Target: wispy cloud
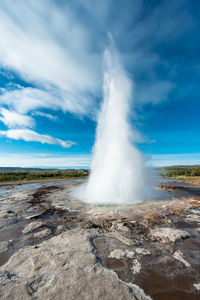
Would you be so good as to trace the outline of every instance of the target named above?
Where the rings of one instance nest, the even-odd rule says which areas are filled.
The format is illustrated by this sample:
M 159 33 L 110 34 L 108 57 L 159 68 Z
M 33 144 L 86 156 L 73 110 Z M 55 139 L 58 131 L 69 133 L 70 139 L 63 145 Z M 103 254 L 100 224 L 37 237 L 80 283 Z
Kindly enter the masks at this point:
M 179 165 L 192 165 L 199 164 L 200 160 L 200 153 L 193 153 L 187 154 L 189 153 L 184 154 L 160 154 L 152 155 L 147 164 L 151 166 L 160 167 L 164 166 Z
M 53 121 L 57 118 L 39 111 L 41 109 L 62 110 L 62 111 L 80 115 L 84 115 L 91 111 L 90 107 L 94 104 L 95 97 L 98 93 L 100 79 L 100 75 L 99 71 L 101 62 L 100 53 L 90 50 L 90 44 L 88 31 L 83 24 L 79 22 L 70 6 L 61 7 L 53 2 L 48 0 L 40 1 L 29 1 L 19 0 L 19 2 L 9 1 L 2 1 L 0 5 L 0 65 L 5 69 L 12 70 L 31 86 L 19 86 L 1 89 L 0 98 L 0 105 L 5 108 L 1 112 L 2 115 L 1 120 L 8 128 L 33 127 L 35 123 L 33 119 L 34 115 L 40 115 Z M 75 143 L 71 142 L 66 142 L 28 130 L 18 131 L 10 130 L 2 134 L 10 138 L 17 139 L 21 138 L 27 141 L 36 140 L 43 143 L 57 144 L 63 147 L 68 147 Z M 33 115 L 30 118 L 29 113 Z
M 21 127 L 32 127 L 36 124 L 35 123 L 34 119 L 28 116 L 17 113 L 11 110 L 6 109 L 2 108 L 0 108 L 0 121 L 2 121 L 6 126 L 10 128 Z
M 36 84 L 41 91 L 49 94 L 54 97 L 58 97 L 58 103 L 61 97 L 64 109 L 75 113 L 83 113 L 90 99 L 88 92 L 95 94 L 99 83 L 98 73 L 99 57 L 95 52 L 91 52 L 88 47 L 90 43 L 87 29 L 76 17 L 74 13 L 68 6 L 64 10 L 53 2 L 48 0 L 40 1 L 24 1 L 14 2 L 9 0 L 1 2 L 0 19 L 1 36 L 0 47 L 0 61 L 2 66 L 13 69 L 18 72 L 25 80 Z M 35 94 L 34 87 L 31 92 Z M 42 97 L 44 103 L 46 97 Z M 39 101 L 36 97 L 35 102 Z
M 194 25 L 186 6 L 186 1 L 178 0 L 176 4 L 165 1 L 148 7 L 148 14 L 144 14 L 145 4 L 141 1 L 134 2 L 126 0 L 126 4 L 114 1 L 87 1 L 74 2 L 70 1 L 61 5 L 49 0 L 40 1 L 22 0 L 17 1 L 3 0 L 0 5 L 0 31 L 1 35 L 0 46 L 0 62 L 2 66 L 18 72 L 25 80 L 34 84 L 41 92 L 45 92 L 58 99 L 62 98 L 63 105 L 61 108 L 74 113 L 88 114 L 89 108 L 94 105 L 94 100 L 99 93 L 102 81 L 102 55 L 106 42 L 108 29 L 112 32 L 125 63 L 134 70 L 134 77 L 136 81 L 142 78 L 137 88 L 137 97 L 140 101 L 149 102 L 157 102 L 167 98 L 170 91 L 173 87 L 171 81 L 156 74 L 156 67 L 161 66 L 169 73 L 167 61 L 154 50 L 162 43 L 169 43 L 178 38 Z M 43 102 L 49 101 L 43 97 Z M 148 96 L 144 95 L 144 89 Z M 34 88 L 30 91 L 34 93 Z
M 43 144 L 46 144 L 59 145 L 64 148 L 68 148 L 77 143 L 70 141 L 64 141 L 60 139 L 51 137 L 52 136 L 40 134 L 32 130 L 26 129 L 9 129 L 11 130 L 4 131 L 0 131 L 0 135 L 5 136 L 8 138 L 16 140 L 32 141 L 39 142 Z
M 90 167 L 91 159 L 90 155 L 83 154 L 77 155 L 64 155 L 56 156 L 48 154 L 36 154 L 26 153 L 22 155 L 12 154 L 1 153 L 0 156 L 0 163 L 1 167 L 37 167 L 50 168 L 48 167 L 57 168 L 88 168 Z
M 15 110 L 20 113 L 27 113 L 34 110 L 44 108 L 49 108 L 53 110 L 61 110 L 65 112 L 67 111 L 73 113 L 79 114 L 83 114 L 87 113 L 83 110 L 88 106 L 89 99 L 84 98 L 80 98 L 81 96 L 77 94 L 73 96 L 76 96 L 76 100 L 77 101 L 73 102 L 73 97 L 69 94 L 65 94 L 65 91 L 58 90 L 56 93 L 54 89 L 50 91 L 52 93 L 39 89 L 40 88 L 24 87 L 21 86 L 16 89 L 7 91 L 6 89 L 0 96 L 0 105 L 8 105 Z
M 56 121 L 57 120 L 57 116 L 50 114 L 38 111 L 34 112 L 32 114 L 34 117 L 35 115 L 38 116 L 48 118 L 50 120 Z
M 0 90 L 0 106 L 5 109 L 0 120 L 9 128 L 34 128 L 34 116 L 39 115 L 55 121 L 54 117 L 43 112 L 44 109 L 67 112 L 81 116 L 90 115 L 96 110 L 96 102 L 101 94 L 102 78 L 102 55 L 107 39 L 107 31 L 111 31 L 126 66 L 132 75 L 135 82 L 134 93 L 134 101 L 135 105 L 150 103 L 156 104 L 169 98 L 171 92 L 175 87 L 176 72 L 177 62 L 172 69 L 165 56 L 160 50 L 160 45 L 171 45 L 194 25 L 190 15 L 186 0 L 152 2 L 148 4 L 142 0 L 136 1 L 127 0 L 123 3 L 119 1 L 96 0 L 74 1 L 28 0 L 1 0 L 0 5 L 0 67 L 4 69 L 5 76 L 10 72 L 21 78 L 26 84 L 19 85 L 11 82 L 11 86 Z

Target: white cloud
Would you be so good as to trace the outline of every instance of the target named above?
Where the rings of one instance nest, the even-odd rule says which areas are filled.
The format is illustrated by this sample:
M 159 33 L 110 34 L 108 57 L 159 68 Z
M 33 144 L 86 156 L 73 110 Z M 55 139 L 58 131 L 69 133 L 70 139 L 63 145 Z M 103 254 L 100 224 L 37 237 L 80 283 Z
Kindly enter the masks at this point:
M 65 91 L 51 90 L 52 93 L 47 92 L 37 88 L 28 87 L 26 88 L 20 87 L 20 88 L 2 93 L 0 96 L 0 105 L 8 105 L 16 111 L 21 114 L 25 114 L 31 111 L 43 108 L 48 108 L 54 110 L 61 110 L 65 112 L 68 111 L 72 113 L 81 114 L 86 114 L 89 105 L 90 97 L 87 99 L 77 94 L 75 103 L 73 100 L 73 96 L 69 94 L 67 95 Z
M 200 158 L 200 153 L 189 153 L 185 154 L 183 153 L 181 154 L 158 154 L 152 155 L 150 159 L 147 164 L 150 166 L 158 167 L 176 165 L 193 165 L 198 164 L 199 166 Z
M 43 91 L 50 94 L 47 98 L 43 97 L 43 102 L 49 102 L 49 97 L 58 98 L 58 103 L 62 97 L 62 108 L 74 113 L 80 113 L 85 112 L 85 106 L 91 98 L 87 96 L 89 91 L 95 95 L 99 86 L 100 70 L 100 60 L 98 54 L 90 50 L 90 34 L 83 24 L 82 25 L 68 6 L 63 10 L 51 1 L 47 0 L 41 1 L 25 1 L 21 0 L 17 1 L 6 0 L 1 2 L 0 9 L 0 61 L 2 66 L 16 70 L 26 80 L 35 84 Z M 34 93 L 39 93 L 32 88 L 31 98 L 34 100 Z M 37 96 L 35 101 L 38 102 Z
M 9 129 L 11 130 L 4 131 L 0 131 L 0 135 L 5 136 L 8 138 L 16 140 L 32 141 L 39 142 L 43 144 L 46 144 L 59 145 L 64 148 L 68 148 L 77 143 L 70 141 L 64 141 L 60 139 L 51 137 L 52 136 L 47 135 L 43 135 L 36 132 L 32 130 L 26 129 Z
M 101 81 L 101 54 L 91 50 L 90 45 L 90 33 L 74 14 L 69 5 L 61 8 L 60 6 L 49 0 L 40 1 L 36 0 L 32 0 L 28 1 L 20 0 L 16 2 L 11 0 L 3 0 L 0 4 L 0 66 L 5 69 L 17 72 L 17 74 L 32 86 L 24 87 L 17 84 L 12 84 L 7 87 L 0 90 L 1 121 L 10 129 L 22 128 L 19 130 L 10 130 L 2 132 L 0 134 L 13 139 L 22 139 L 26 141 L 37 141 L 42 143 L 57 144 L 63 147 L 70 147 L 74 142 L 66 142 L 59 139 L 53 138 L 48 135 L 42 135 L 24 128 L 34 127 L 35 123 L 33 116 L 38 115 L 45 117 L 55 121 L 56 117 L 37 110 L 41 109 L 60 110 L 71 113 L 81 115 L 89 114 L 94 103 L 94 95 L 98 95 L 99 84 Z M 31 113 L 31 117 L 27 114 Z
M 33 112 L 32 115 L 34 115 L 44 117 L 50 119 L 48 120 L 56 121 L 57 120 L 57 116 L 50 114 L 38 111 L 39 112 L 35 111 L 37 112 Z
M 56 156 L 49 154 L 32 154 L 26 153 L 22 155 L 18 154 L 12 154 L 0 153 L 0 163 L 1 167 L 37 167 L 50 168 L 48 167 L 57 168 L 88 168 L 90 167 L 91 159 L 90 155 L 83 154 L 77 155 L 54 155 Z
M 13 111 L 8 110 L 3 108 L 0 108 L 0 121 L 2 121 L 6 126 L 10 128 L 21 127 L 33 127 L 35 124 L 34 119 L 28 116 L 17 113 Z

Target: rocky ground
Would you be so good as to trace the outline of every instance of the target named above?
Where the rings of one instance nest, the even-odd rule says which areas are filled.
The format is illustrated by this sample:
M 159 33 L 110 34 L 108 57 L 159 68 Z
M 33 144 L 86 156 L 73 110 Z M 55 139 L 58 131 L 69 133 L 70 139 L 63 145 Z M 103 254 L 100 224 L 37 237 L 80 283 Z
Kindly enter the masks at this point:
M 164 200 L 157 199 L 142 204 L 121 206 L 92 206 L 72 198 L 70 192 L 79 181 L 52 182 L 35 184 L 14 185 L 0 186 L 0 299 L 157 299 L 161 300 L 170 299 L 200 299 L 200 187 L 197 182 L 193 183 L 172 180 L 163 182 L 157 188 L 165 194 Z

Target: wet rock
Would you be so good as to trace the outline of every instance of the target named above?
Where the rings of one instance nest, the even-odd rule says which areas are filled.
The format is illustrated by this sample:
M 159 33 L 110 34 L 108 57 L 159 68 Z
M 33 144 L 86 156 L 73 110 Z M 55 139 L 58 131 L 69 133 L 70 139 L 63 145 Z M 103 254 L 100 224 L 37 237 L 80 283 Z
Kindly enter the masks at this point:
M 47 228 L 43 230 L 33 234 L 34 237 L 39 238 L 43 238 L 49 236 L 51 234 L 51 230 L 48 228 Z
M 8 210 L 7 213 L 11 214 L 15 214 L 15 212 L 11 210 Z
M 180 251 L 176 251 L 173 255 L 173 257 L 177 260 L 181 261 L 186 267 L 190 267 L 190 263 L 185 260 L 183 256 L 183 253 Z
M 0 268 L 0 273 L 9 272 L 8 274 L 15 274 L 15 277 L 11 277 L 8 281 L 5 277 L 4 284 L 0 285 L 0 291 L 1 299 L 54 299 L 103 299 L 105 300 L 116 299 L 116 295 L 118 300 L 127 299 L 136 299 L 135 295 L 137 295 L 137 299 L 145 300 L 149 299 L 140 288 L 135 285 L 126 283 L 118 279 L 117 275 L 103 267 L 96 261 L 90 241 L 92 238 L 92 232 L 84 230 L 77 229 L 73 231 L 67 231 L 40 244 L 40 247 L 36 249 L 32 246 L 28 246 L 15 253 L 5 265 Z M 139 266 L 135 261 L 135 270 L 139 270 Z
M 9 245 L 8 241 L 4 241 L 0 242 L 0 253 L 4 252 L 8 250 L 8 243 Z
M 43 222 L 39 221 L 38 222 L 34 222 L 30 223 L 24 228 L 22 232 L 24 233 L 28 233 L 42 226 L 43 224 Z
M 190 237 L 190 234 L 187 232 L 182 230 L 171 228 L 158 228 L 151 230 L 150 235 L 155 239 L 160 239 L 164 242 L 171 241 L 171 242 L 175 242 L 181 239 L 184 239 Z

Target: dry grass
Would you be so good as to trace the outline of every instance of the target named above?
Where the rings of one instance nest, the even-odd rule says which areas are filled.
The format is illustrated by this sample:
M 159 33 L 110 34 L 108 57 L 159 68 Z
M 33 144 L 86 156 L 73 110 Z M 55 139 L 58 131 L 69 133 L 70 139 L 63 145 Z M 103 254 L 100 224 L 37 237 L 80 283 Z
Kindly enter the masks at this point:
M 151 212 L 153 213 L 148 214 L 140 223 L 146 227 L 149 227 L 160 224 L 166 224 L 168 222 L 167 217 L 167 215 L 166 214 L 155 212 Z
M 190 198 L 189 203 L 192 207 L 197 208 L 199 208 L 200 206 L 200 199 L 198 198 Z
M 182 214 L 185 210 L 185 207 L 181 206 L 176 206 L 178 207 L 174 207 L 170 208 L 172 207 L 167 208 L 168 211 L 170 215 L 178 215 Z

